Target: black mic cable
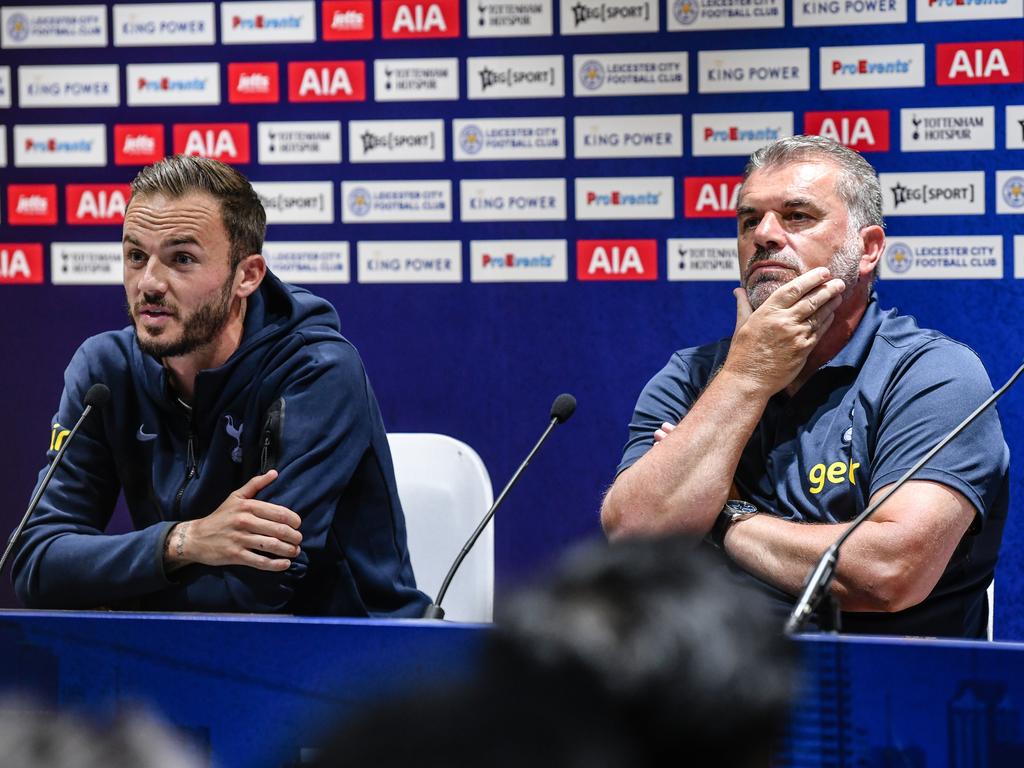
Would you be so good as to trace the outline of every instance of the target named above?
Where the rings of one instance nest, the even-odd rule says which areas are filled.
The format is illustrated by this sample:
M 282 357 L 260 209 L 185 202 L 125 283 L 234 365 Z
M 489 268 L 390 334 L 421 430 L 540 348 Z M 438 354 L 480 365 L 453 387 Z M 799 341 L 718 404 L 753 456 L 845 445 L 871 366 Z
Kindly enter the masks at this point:
M 99 409 L 106 405 L 110 398 L 110 390 L 105 384 L 97 383 L 90 387 L 84 398 L 85 407 L 80 417 L 62 444 L 38 488 L 33 496 L 23 517 L 19 524 L 12 534 L 0 560 L 0 574 L 2 572 L 7 560 L 18 540 L 32 513 L 36 508 L 54 473 L 71 442 L 88 416 L 94 408 Z
M 576 400 L 572 395 L 563 393 L 556 397 L 551 407 L 549 424 L 533 448 L 508 482 L 482 520 L 465 544 L 449 570 L 438 593 L 436 600 L 426 607 L 422 619 L 444 619 L 444 611 L 441 607 L 441 603 L 457 570 L 488 524 L 512 487 L 517 481 L 529 463 L 556 425 L 566 422 L 573 414 L 576 408 Z
M 785 625 L 785 633 L 792 634 L 801 631 L 809 618 L 817 609 L 822 600 L 828 593 L 836 571 L 840 548 L 853 532 L 945 446 L 965 429 L 1002 396 L 1024 371 L 1023 362 L 1003 386 L 988 398 L 912 467 L 880 497 L 861 512 L 837 540 L 824 553 L 809 575 L 802 593 Z

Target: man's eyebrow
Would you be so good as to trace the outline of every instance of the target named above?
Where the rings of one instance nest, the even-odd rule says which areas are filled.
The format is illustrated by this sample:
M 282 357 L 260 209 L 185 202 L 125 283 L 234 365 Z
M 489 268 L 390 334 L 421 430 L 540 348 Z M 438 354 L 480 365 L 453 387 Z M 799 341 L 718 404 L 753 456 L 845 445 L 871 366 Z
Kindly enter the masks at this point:
M 189 235 L 182 235 L 167 239 L 160 244 L 162 248 L 172 247 L 182 245 L 200 245 L 199 241 L 196 237 Z M 133 235 L 129 233 L 125 233 L 123 237 L 123 241 L 135 245 L 141 245 L 141 242 Z

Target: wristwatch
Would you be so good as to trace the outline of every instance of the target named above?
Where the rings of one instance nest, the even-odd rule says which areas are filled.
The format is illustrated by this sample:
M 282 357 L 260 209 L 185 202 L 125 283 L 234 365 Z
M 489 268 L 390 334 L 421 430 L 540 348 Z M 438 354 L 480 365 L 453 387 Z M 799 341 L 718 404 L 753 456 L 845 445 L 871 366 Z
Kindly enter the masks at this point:
M 726 532 L 731 525 L 754 516 L 759 513 L 757 507 L 750 503 L 743 500 L 728 499 L 717 517 L 707 537 L 708 542 L 719 549 L 724 549 L 724 540 Z

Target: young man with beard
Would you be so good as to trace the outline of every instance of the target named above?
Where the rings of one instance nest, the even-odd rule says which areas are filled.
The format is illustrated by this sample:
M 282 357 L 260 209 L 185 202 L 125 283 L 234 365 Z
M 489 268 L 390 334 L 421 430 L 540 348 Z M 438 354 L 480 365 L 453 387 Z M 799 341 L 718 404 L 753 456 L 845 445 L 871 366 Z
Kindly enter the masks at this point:
M 266 223 L 264 208 L 249 182 L 234 169 L 213 160 L 178 155 L 143 169 L 133 182 L 123 232 L 124 282 L 131 326 L 90 338 L 79 348 L 68 368 L 48 459 L 53 460 L 63 428 L 81 415 L 85 392 L 97 381 L 111 388 L 111 404 L 84 424 L 25 531 L 12 569 L 19 598 L 30 607 L 269 612 L 361 616 L 419 616 L 427 600 L 416 588 L 406 546 L 404 522 L 381 415 L 356 350 L 340 335 L 337 313 L 329 303 L 272 276 L 261 253 Z M 136 529 L 120 536 L 103 533 L 121 491 Z
M 639 396 L 618 474 L 603 503 L 602 522 L 609 537 L 679 531 L 702 537 L 722 552 L 739 579 L 756 583 L 788 610 L 813 565 L 853 519 L 992 392 L 979 358 L 965 346 L 879 305 L 872 284 L 885 248 L 880 182 L 862 156 L 826 138 L 799 136 L 779 140 L 754 153 L 747 165 L 737 204 L 740 288 L 735 290 L 738 317 L 732 338 L 675 353 Z M 986 588 L 993 575 L 1007 509 L 1008 452 L 994 409 L 983 416 L 881 507 L 844 546 L 832 592 L 841 605 L 843 630 L 856 632 L 983 637 L 987 622 Z

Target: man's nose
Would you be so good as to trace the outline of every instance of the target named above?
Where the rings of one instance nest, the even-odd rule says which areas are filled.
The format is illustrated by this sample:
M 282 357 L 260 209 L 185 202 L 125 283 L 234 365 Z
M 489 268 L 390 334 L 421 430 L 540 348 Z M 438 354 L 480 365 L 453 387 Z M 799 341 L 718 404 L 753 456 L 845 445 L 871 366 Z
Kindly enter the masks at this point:
M 150 257 L 143 272 L 138 285 L 140 292 L 147 294 L 162 294 L 166 292 L 167 287 L 165 269 L 158 258 Z
M 762 216 L 754 232 L 754 240 L 756 244 L 770 251 L 780 249 L 785 243 L 786 234 L 781 219 L 776 212 L 769 211 Z

